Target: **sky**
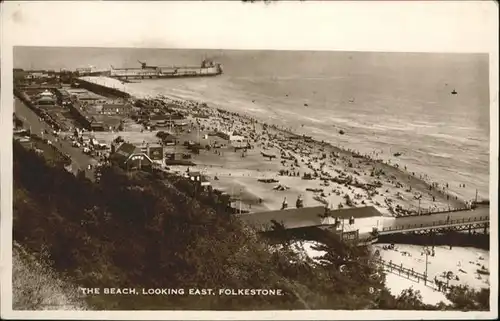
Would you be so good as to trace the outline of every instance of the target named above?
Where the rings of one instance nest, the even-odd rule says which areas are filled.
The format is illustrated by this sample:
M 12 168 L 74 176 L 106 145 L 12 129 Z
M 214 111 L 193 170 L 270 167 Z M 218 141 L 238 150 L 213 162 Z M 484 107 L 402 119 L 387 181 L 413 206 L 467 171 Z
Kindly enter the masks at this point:
M 384 1 L 325 2 L 305 1 L 262 3 L 245 3 L 238 1 L 153 1 L 56 1 L 7 1 L 2 4 L 3 44 L 24 45 L 78 46 L 192 48 L 237 49 L 286 49 L 319 50 L 390 51 L 489 52 L 497 38 L 492 32 L 498 24 L 496 15 L 498 8 L 494 1 L 410 1 Z

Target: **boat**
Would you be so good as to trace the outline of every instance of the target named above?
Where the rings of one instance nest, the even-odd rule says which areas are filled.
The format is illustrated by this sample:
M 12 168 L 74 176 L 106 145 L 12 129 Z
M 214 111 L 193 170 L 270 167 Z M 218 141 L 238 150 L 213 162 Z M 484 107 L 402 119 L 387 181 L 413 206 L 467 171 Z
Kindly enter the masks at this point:
M 323 204 L 324 205 L 328 206 L 328 202 L 324 197 L 318 196 L 314 196 L 313 199 Z
M 139 68 L 116 68 L 112 66 L 108 76 L 119 80 L 140 79 L 154 79 L 169 78 L 192 77 L 201 77 L 221 75 L 223 72 L 222 65 L 206 59 L 202 61 L 201 66 L 159 66 L 149 65 L 145 62 L 138 60 L 141 67 Z
M 323 192 L 323 189 L 319 188 L 306 188 L 306 191 L 309 191 L 315 193 L 319 193 Z
M 271 154 L 267 154 L 263 152 L 261 152 L 261 155 L 264 157 L 269 158 L 269 160 L 273 160 L 271 159 L 276 158 L 276 155 Z
M 396 157 L 398 157 L 402 155 L 402 153 L 399 152 L 392 154 Z

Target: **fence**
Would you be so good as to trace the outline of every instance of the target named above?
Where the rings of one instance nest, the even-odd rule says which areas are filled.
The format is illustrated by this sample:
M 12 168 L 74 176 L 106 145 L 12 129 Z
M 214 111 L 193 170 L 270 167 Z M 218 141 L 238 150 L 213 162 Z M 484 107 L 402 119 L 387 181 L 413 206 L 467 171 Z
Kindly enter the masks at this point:
M 418 224 L 414 224 L 404 225 L 389 227 L 384 227 L 381 232 L 385 232 L 401 230 L 407 230 L 420 228 L 424 228 L 436 226 L 449 226 L 459 224 L 489 221 L 489 216 L 481 216 L 479 217 L 472 217 L 455 220 L 445 220 L 433 221 L 432 224 L 424 224 L 426 223 Z
M 413 214 L 402 215 L 401 217 L 405 217 L 422 216 L 427 216 L 435 214 L 448 213 L 459 212 L 464 211 L 468 211 L 472 210 L 476 208 L 476 206 L 471 206 L 473 207 L 467 206 L 463 206 L 465 207 L 449 209 L 445 210 L 441 209 L 436 209 L 430 208 L 432 209 L 421 208 L 420 210 Z M 407 210 L 410 211 L 410 209 Z
M 413 280 L 419 283 L 423 281 L 425 285 L 433 289 L 437 290 L 438 288 L 436 284 L 432 281 L 424 274 L 405 267 L 401 264 L 399 265 L 392 263 L 392 261 L 387 262 L 380 258 L 375 261 L 375 262 L 382 265 L 386 271 L 400 276 L 405 277 L 410 280 Z

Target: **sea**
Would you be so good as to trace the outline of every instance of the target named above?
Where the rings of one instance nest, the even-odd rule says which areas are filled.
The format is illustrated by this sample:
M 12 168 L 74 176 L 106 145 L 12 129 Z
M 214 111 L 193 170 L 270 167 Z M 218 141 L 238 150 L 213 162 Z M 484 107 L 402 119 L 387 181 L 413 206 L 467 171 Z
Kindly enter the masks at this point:
M 392 53 L 323 51 L 184 50 L 179 49 L 14 47 L 14 67 L 28 69 L 72 69 L 92 66 L 97 68 L 140 67 L 138 60 L 159 66 L 186 65 L 200 65 L 203 59 L 210 59 L 222 64 L 224 73 L 217 77 L 150 80 L 127 84 L 133 91 L 153 96 L 159 94 L 176 98 L 195 99 L 216 107 L 245 114 L 266 122 L 276 124 L 330 143 L 367 154 L 378 153 L 380 157 L 403 166 L 419 175 L 427 175 L 432 181 L 449 184 L 449 188 L 465 199 L 474 199 L 477 190 L 479 199 L 489 199 L 489 158 L 490 126 L 489 63 L 487 54 Z

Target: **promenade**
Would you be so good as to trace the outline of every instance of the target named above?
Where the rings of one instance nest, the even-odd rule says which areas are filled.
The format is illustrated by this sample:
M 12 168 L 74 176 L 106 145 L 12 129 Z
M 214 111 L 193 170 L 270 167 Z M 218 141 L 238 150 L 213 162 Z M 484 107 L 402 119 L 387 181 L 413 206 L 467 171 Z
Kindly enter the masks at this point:
M 415 216 L 399 217 L 394 220 L 390 226 L 385 226 L 379 231 L 379 235 L 385 235 L 398 233 L 413 232 L 435 230 L 451 228 L 457 229 L 482 228 L 484 229 L 486 225 L 489 225 L 489 207 L 480 207 L 476 209 L 450 212 L 445 212 L 430 214 Z
M 97 162 L 94 158 L 84 153 L 79 149 L 71 146 L 71 141 L 62 139 L 53 134 L 53 129 L 47 123 L 40 119 L 38 115 L 17 98 L 14 98 L 14 110 L 16 114 L 23 122 L 23 127 L 30 130 L 33 133 L 49 140 L 53 142 L 58 141 L 53 145 L 62 152 L 70 156 L 72 160 L 72 168 L 75 173 L 78 170 L 84 170 L 87 178 L 94 180 L 94 174 L 92 169 L 88 169 L 88 164 L 96 164 Z

